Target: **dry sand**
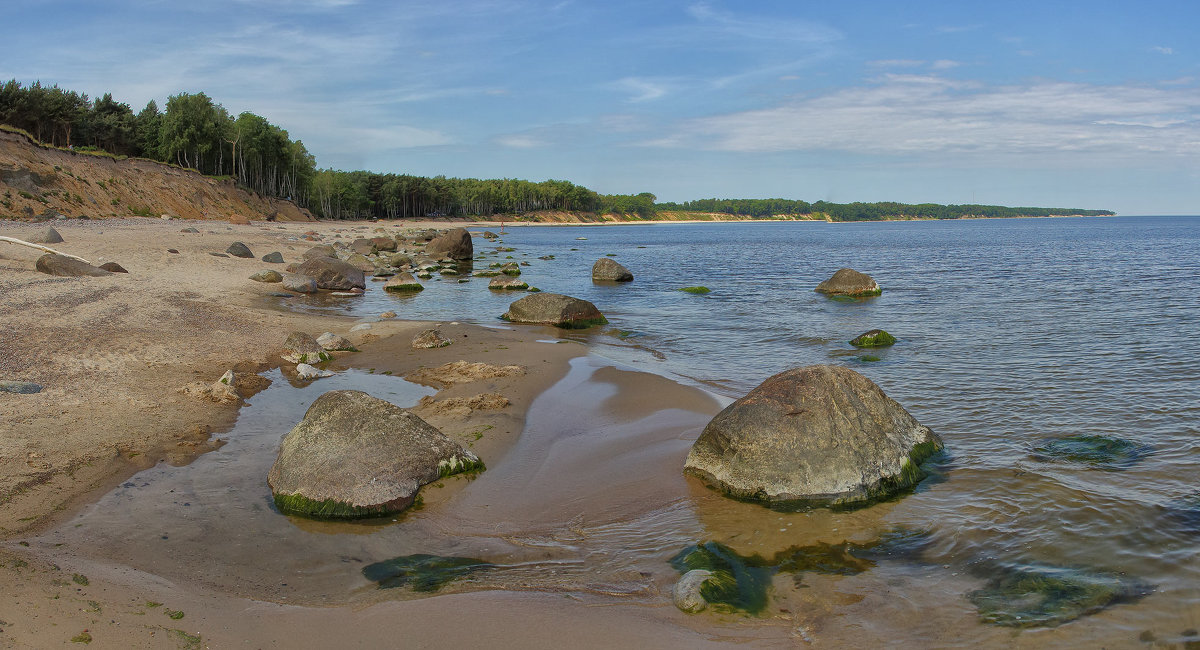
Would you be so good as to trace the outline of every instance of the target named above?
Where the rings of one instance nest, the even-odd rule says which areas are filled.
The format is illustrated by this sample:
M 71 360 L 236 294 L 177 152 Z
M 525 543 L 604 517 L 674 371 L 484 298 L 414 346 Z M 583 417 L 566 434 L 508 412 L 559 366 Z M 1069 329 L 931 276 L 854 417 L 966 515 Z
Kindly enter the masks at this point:
M 489 435 L 474 447 L 485 460 L 511 449 L 524 427 L 524 414 L 533 399 L 567 373 L 569 359 L 587 353 L 583 346 L 538 344 L 545 330 L 519 327 L 509 331 L 442 323 L 441 330 L 455 345 L 435 350 L 412 350 L 410 339 L 431 323 L 379 321 L 367 332 L 348 332 L 355 321 L 341 316 L 299 314 L 277 310 L 265 296 L 279 286 L 248 281 L 249 274 L 274 266 L 254 259 L 212 256 L 236 240 L 246 243 L 257 257 L 278 249 L 290 263 L 313 243 L 293 239 L 308 230 L 351 238 L 371 233 L 379 224 L 311 223 L 232 225 L 210 221 L 133 219 L 53 223 L 66 240 L 53 248 L 97 262 L 117 261 L 131 273 L 95 278 L 56 278 L 33 270 L 38 251 L 0 243 L 0 379 L 32 381 L 45 387 L 39 394 L 0 393 L 0 613 L 0 647 L 43 647 L 90 639 L 93 647 L 376 647 L 380 646 L 433 647 L 482 642 L 505 647 L 704 646 L 721 640 L 681 622 L 684 617 L 665 601 L 660 608 L 614 606 L 612 602 L 565 594 L 481 592 L 376 604 L 364 609 L 301 607 L 255 600 L 121 566 L 29 546 L 22 540 L 61 522 L 135 472 L 161 462 L 184 464 L 212 447 L 210 433 L 229 429 L 238 405 L 222 405 L 178 392 L 191 381 L 213 382 L 228 368 L 240 372 L 245 396 L 262 387 L 256 372 L 280 365 L 279 347 L 292 330 L 348 336 L 363 352 L 338 354 L 333 368 L 369 367 L 399 375 L 460 360 L 524 367 L 526 372 L 447 387 L 418 412 L 449 432 L 489 426 Z M 482 394 L 500 394 L 508 406 L 464 412 L 458 402 Z M 0 235 L 27 239 L 47 225 L 0 223 Z M 747 629 L 740 642 L 758 634 Z M 180 232 L 191 225 L 199 234 Z

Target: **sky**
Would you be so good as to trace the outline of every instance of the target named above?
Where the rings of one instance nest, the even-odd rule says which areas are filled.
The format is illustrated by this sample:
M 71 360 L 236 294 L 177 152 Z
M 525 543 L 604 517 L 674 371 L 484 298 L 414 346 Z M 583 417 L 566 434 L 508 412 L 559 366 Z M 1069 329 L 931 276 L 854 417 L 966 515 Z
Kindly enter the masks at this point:
M 322 168 L 481 178 L 565 179 L 603 193 L 653 192 L 662 202 L 706 198 L 780 198 L 835 201 L 895 201 L 1109 209 L 1125 214 L 1200 214 L 1200 4 L 1193 0 L 945 2 L 941 1 L 681 0 L 203 0 L 6 0 L 0 31 L 0 80 L 54 84 L 97 97 L 108 91 L 135 110 L 182 92 L 205 92 L 235 115 L 246 110 L 263 116 L 303 142 Z

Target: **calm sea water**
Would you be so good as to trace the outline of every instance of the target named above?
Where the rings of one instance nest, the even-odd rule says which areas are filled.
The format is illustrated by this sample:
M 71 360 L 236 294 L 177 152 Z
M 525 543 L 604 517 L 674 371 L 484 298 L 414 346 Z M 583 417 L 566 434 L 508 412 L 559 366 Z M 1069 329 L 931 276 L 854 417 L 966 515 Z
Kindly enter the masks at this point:
M 598 354 L 627 367 L 675 377 L 731 399 L 785 368 L 816 363 L 846 364 L 868 376 L 944 439 L 948 450 L 933 479 L 903 499 L 852 512 L 781 513 L 724 499 L 680 475 L 682 458 L 707 416 L 663 406 L 653 415 L 613 412 L 613 384 L 592 380 L 607 370 L 595 356 L 577 361 L 566 379 L 533 404 L 519 446 L 443 507 L 413 513 L 396 526 L 315 525 L 272 513 L 263 479 L 278 440 L 324 390 L 355 387 L 407 404 L 424 393 L 393 378 L 350 373 L 299 390 L 281 382 L 251 400 L 224 447 L 185 468 L 160 467 L 138 476 L 49 538 L 173 576 L 197 574 L 180 556 L 206 567 L 214 586 L 278 597 L 285 593 L 333 603 L 370 590 L 357 570 L 361 563 L 421 552 L 481 557 L 510 567 L 470 587 L 613 593 L 658 608 L 676 577 L 666 560 L 688 544 L 712 539 L 765 558 L 791 547 L 868 540 L 896 526 L 928 535 L 918 559 L 883 561 L 863 574 L 775 579 L 775 621 L 793 617 L 789 634 L 829 647 L 868 645 L 1128 647 L 1145 642 L 1200 643 L 1200 372 L 1192 344 L 1200 330 L 1200 218 L 1139 217 L 848 224 L 796 223 L 511 228 L 498 252 L 477 238 L 478 268 L 511 257 L 529 263 L 521 276 L 534 286 L 591 300 L 610 318 L 610 327 L 561 335 L 591 342 Z M 1145 596 L 1058 627 L 1018 631 L 983 623 L 967 595 L 1004 570 L 1033 567 L 1121 577 L 1142 586 Z M 373 284 L 365 297 L 295 303 L 292 308 L 353 313 L 368 317 L 391 308 L 404 318 L 506 324 L 496 319 L 518 295 L 490 293 L 484 278 L 435 280 L 416 297 L 395 298 Z M 1036 458 L 1034 447 L 1082 434 L 1125 440 L 1140 452 L 1131 462 L 1109 469 Z M 879 298 L 833 301 L 812 288 L 845 265 L 871 274 L 885 290 Z M 594 285 L 589 278 L 592 262 L 610 253 L 637 276 L 625 285 Z M 848 340 L 871 328 L 885 328 L 900 340 L 890 349 L 865 352 L 849 347 Z M 751 620 L 709 618 L 723 637 Z M 696 284 L 713 290 L 701 297 L 676 290 Z M 130 537 L 143 530 L 145 539 L 131 552 Z M 256 550 L 269 539 L 272 553 Z

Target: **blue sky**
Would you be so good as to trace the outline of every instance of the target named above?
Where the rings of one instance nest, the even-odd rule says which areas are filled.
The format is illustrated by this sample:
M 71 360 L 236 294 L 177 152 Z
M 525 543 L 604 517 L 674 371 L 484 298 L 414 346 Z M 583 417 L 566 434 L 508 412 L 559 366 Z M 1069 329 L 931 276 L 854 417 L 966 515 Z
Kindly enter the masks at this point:
M 1200 4 L 1190 0 L 1126 2 L 1103 1 L 913 2 L 472 0 L 465 1 L 229 0 L 183 3 L 172 0 L 7 0 L 0 32 L 0 78 L 51 83 L 97 96 L 107 91 L 138 110 L 153 98 L 162 107 L 170 94 L 204 91 L 232 112 L 257 112 L 305 142 L 321 167 L 464 177 L 561 178 L 607 193 L 653 192 L 662 200 L 720 197 L 778 197 L 810 200 L 980 203 L 1113 209 L 1124 214 L 1200 214 L 1200 53 L 1196 49 Z

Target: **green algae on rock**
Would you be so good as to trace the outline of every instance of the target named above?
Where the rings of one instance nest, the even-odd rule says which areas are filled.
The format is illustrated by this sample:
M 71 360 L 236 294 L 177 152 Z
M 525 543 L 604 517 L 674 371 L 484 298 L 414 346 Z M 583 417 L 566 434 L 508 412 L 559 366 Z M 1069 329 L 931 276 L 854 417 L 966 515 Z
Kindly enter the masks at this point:
M 851 340 L 849 343 L 854 346 L 859 348 L 878 347 L 884 347 L 893 345 L 896 341 L 895 337 L 886 331 L 878 329 L 872 329 Z
M 682 574 L 698 569 L 707 570 L 712 574 L 700 586 L 700 596 L 716 610 L 730 612 L 737 611 L 753 614 L 761 613 L 767 607 L 769 586 L 776 569 L 759 556 L 742 556 L 723 544 L 715 542 L 709 542 L 686 547 L 670 560 L 670 565 Z
M 512 303 L 506 313 L 500 317 L 504 320 L 517 323 L 545 324 L 567 329 L 583 329 L 608 323 L 607 319 L 591 302 L 556 293 L 540 292 L 520 299 Z
M 775 375 L 713 417 L 694 444 L 685 463 L 685 472 L 734 498 L 790 507 L 866 504 L 903 492 L 925 478 L 919 465 L 942 448 L 942 441 L 867 378 L 847 368 L 824 365 L 792 369 Z
M 968 594 L 968 598 L 978 609 L 980 619 L 985 623 L 1013 627 L 1053 627 L 1097 612 L 1111 605 L 1138 599 L 1153 591 L 1150 586 L 1118 575 L 1081 569 L 1040 565 L 988 566 L 989 581 L 984 587 Z
M 365 578 L 378 583 L 380 589 L 396 588 L 411 586 L 413 591 L 425 593 L 436 591 L 452 581 L 469 576 L 473 573 L 493 569 L 498 565 L 474 558 L 438 556 L 429 554 L 414 554 L 394 558 L 368 565 L 361 570 Z
M 698 295 L 702 295 L 710 293 L 712 291 L 710 289 L 704 286 L 691 286 L 678 289 L 683 292 Z
M 1069 463 L 1082 465 L 1092 468 L 1106 470 L 1123 470 L 1133 466 L 1151 453 L 1152 447 L 1119 438 L 1099 435 L 1077 434 L 1063 438 L 1047 440 L 1032 449 L 1030 456 L 1038 461 Z

